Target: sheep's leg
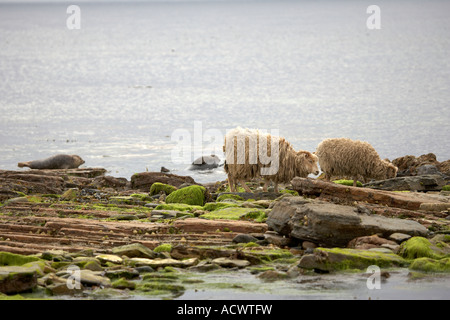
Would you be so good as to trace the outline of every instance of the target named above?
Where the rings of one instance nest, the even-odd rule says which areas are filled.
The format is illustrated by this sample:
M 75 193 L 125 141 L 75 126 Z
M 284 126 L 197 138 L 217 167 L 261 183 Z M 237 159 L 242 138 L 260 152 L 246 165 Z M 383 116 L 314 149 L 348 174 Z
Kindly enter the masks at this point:
M 274 192 L 277 193 L 279 192 L 278 187 L 278 183 L 276 182 L 274 182 Z
M 356 187 L 357 186 L 358 176 L 359 175 L 357 175 L 353 177 L 353 186 Z
M 229 174 L 228 176 L 228 183 L 230 188 L 230 192 L 235 192 L 235 183 L 231 176 Z
M 263 192 L 267 192 L 268 190 L 268 186 L 270 181 L 265 179 L 264 180 Z
M 244 180 L 240 179 L 239 181 L 242 186 L 245 190 L 246 192 L 251 193 L 252 193 L 251 189 L 247 186 Z
M 326 173 L 325 172 L 323 180 L 328 181 L 330 181 L 330 175 Z

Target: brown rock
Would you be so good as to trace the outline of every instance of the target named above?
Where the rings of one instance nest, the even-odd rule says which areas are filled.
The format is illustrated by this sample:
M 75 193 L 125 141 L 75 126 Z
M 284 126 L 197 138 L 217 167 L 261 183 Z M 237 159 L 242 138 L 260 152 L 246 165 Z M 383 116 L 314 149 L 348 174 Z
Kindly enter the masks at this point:
M 179 188 L 182 184 L 187 183 L 192 184 L 196 184 L 193 178 L 189 176 L 182 176 L 160 172 L 143 172 L 134 174 L 131 178 L 131 188 L 140 190 L 145 191 L 149 191 L 152 184 L 158 182 L 171 185 Z
M 230 231 L 238 233 L 263 233 L 268 230 L 267 224 L 263 223 L 256 223 L 247 221 L 225 220 L 211 220 L 196 218 L 190 218 L 182 220 L 178 220 L 173 223 L 173 227 L 174 227 L 185 232 L 214 232 L 218 230 L 223 231 Z
M 352 203 L 356 201 L 364 201 L 370 203 L 411 210 L 418 210 L 422 203 L 443 203 L 439 199 L 425 195 L 420 195 L 413 193 L 396 192 L 384 190 L 380 190 L 369 188 L 361 188 L 341 185 L 330 182 L 315 179 L 301 178 L 297 177 L 292 180 L 292 184 L 295 190 L 301 194 L 313 196 L 319 196 L 324 199 L 335 200 L 342 203 Z
M 344 205 L 340 205 L 318 200 L 313 200 L 305 201 L 302 197 L 290 197 L 281 200 L 274 206 L 266 222 L 270 228 L 280 233 L 295 239 L 311 241 L 320 245 L 333 246 L 346 246 L 350 240 L 359 237 L 371 235 L 379 233 L 386 237 L 393 233 L 398 232 L 414 235 L 426 235 L 427 229 L 417 222 L 409 220 L 389 218 L 373 214 L 369 215 L 358 212 L 358 209 L 352 206 Z M 299 198 L 297 202 L 294 198 Z
M 348 248 L 360 249 L 365 249 L 378 248 L 383 246 L 381 245 L 392 245 L 394 246 L 398 244 L 394 241 L 389 240 L 382 238 L 377 235 L 372 235 L 370 236 L 365 236 L 356 238 L 350 241 L 348 245 Z

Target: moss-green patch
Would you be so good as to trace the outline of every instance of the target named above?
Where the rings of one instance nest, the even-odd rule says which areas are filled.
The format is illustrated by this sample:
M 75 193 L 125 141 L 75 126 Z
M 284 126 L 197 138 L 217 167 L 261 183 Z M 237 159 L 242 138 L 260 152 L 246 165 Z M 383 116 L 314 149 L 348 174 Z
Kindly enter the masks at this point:
M 218 197 L 217 196 L 216 202 L 220 202 L 224 200 L 229 199 L 240 201 L 241 201 L 245 200 L 240 196 L 235 194 L 231 194 L 232 193 L 228 194 L 223 194 Z
M 136 283 L 128 280 L 124 278 L 119 278 L 121 279 L 116 280 L 111 283 L 112 287 L 118 289 L 125 289 L 134 290 L 136 287 Z
M 275 248 L 271 248 L 269 249 L 263 246 L 256 247 L 250 246 L 243 249 L 244 254 L 252 255 L 260 260 L 265 263 L 271 263 L 269 262 L 279 261 L 283 259 L 288 259 L 293 258 L 293 254 L 289 250 L 285 249 Z
M 129 195 L 133 198 L 138 199 L 136 200 L 147 202 L 151 202 L 153 199 L 147 194 L 136 193 L 134 194 Z
M 171 185 L 156 182 L 152 184 L 152 185 L 150 188 L 150 196 L 152 196 L 158 194 L 162 191 L 167 195 L 168 195 L 177 190 L 177 188 Z
M 312 269 L 316 269 L 330 271 L 347 271 L 363 270 L 372 265 L 375 265 L 381 268 L 400 267 L 408 266 L 408 261 L 393 253 L 388 253 L 368 250 L 364 250 L 341 248 L 316 248 L 312 258 L 310 254 L 301 258 L 299 265 L 301 268 Z
M 334 183 L 348 186 L 353 186 L 353 184 L 354 180 L 348 180 L 342 179 L 340 180 L 335 180 L 333 181 Z M 363 186 L 361 182 L 359 181 L 357 181 L 357 187 L 361 187 Z
M 6 252 L 0 252 L 0 266 L 21 266 L 28 263 L 36 261 L 40 261 L 40 259 L 36 257 L 32 256 L 28 256 L 17 254 Z
M 297 191 L 288 189 L 284 189 L 280 191 L 280 193 L 287 194 L 291 194 L 295 196 L 299 196 L 299 193 Z
M 238 207 L 239 205 L 234 203 L 216 202 L 209 202 L 204 205 L 203 210 L 210 211 L 214 211 L 222 208 L 233 207 Z
M 440 259 L 446 257 L 450 257 L 450 254 L 445 254 L 445 250 L 449 247 L 445 242 L 441 242 L 439 246 L 432 244 L 428 239 L 421 237 L 412 237 L 406 241 L 401 244 L 398 254 L 404 258 L 409 259 L 414 259 L 418 258 L 427 257 L 433 259 Z
M 252 220 L 257 222 L 261 222 L 265 221 L 267 217 L 264 210 L 250 208 L 228 207 L 217 210 L 203 214 L 202 217 L 208 219 L 212 220 L 217 219 L 240 220 Z
M 175 191 L 166 197 L 166 203 L 182 203 L 186 204 L 193 205 L 203 206 L 205 199 L 205 193 L 206 189 L 202 186 L 197 185 L 193 185 Z
M 179 203 L 176 203 L 172 204 L 161 204 L 156 207 L 155 210 L 167 210 L 184 211 L 188 211 L 203 210 L 203 206 L 196 205 L 192 205 Z
M 412 270 L 416 271 L 420 271 L 430 273 L 443 273 L 441 272 L 449 273 L 450 271 L 450 258 L 445 258 L 438 260 L 433 259 L 425 257 L 421 258 L 418 258 L 414 260 L 411 264 L 409 268 Z
M 170 253 L 172 249 L 172 245 L 170 244 L 162 244 L 158 246 L 152 250 L 157 253 L 162 252 L 168 252 Z
M 445 191 L 450 191 L 450 185 L 446 185 L 442 187 L 442 190 Z

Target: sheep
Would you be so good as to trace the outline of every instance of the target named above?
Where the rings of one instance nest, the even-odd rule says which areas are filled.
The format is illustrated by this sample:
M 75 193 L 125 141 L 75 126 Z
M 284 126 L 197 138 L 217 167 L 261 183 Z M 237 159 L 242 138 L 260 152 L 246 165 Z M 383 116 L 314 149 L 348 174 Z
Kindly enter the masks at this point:
M 319 174 L 318 163 L 318 157 L 311 153 L 303 150 L 295 151 L 291 145 L 283 138 L 272 136 L 269 134 L 262 133 L 257 130 L 243 129 L 239 127 L 230 131 L 226 134 L 223 149 L 226 158 L 224 168 L 228 176 L 228 181 L 231 192 L 235 192 L 238 181 L 247 192 L 252 192 L 245 182 L 255 178 L 263 178 L 265 183 L 263 189 L 266 193 L 270 180 L 274 183 L 274 192 L 278 193 L 278 183 L 289 183 L 295 176 L 303 177 L 307 177 L 309 173 Z
M 345 138 L 330 138 L 322 141 L 318 146 L 315 153 L 318 157 L 321 170 L 325 173 L 324 179 L 329 181 L 332 176 L 340 176 L 353 177 L 353 186 L 356 186 L 359 176 L 364 183 L 368 179 L 382 180 L 396 177 L 398 168 L 386 160 L 382 160 L 374 148 L 367 142 Z

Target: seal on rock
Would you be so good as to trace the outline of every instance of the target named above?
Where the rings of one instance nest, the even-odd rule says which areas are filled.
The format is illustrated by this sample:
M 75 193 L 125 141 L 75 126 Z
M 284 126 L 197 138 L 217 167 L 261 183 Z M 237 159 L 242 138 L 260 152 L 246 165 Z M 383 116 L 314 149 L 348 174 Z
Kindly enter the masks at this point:
M 17 167 L 28 167 L 32 169 L 72 169 L 77 168 L 86 162 L 78 155 L 74 155 L 58 154 L 45 159 L 29 161 L 27 162 L 19 162 Z
M 220 158 L 213 154 L 209 156 L 203 156 L 195 160 L 189 168 L 189 170 L 205 170 L 217 168 L 219 166 L 220 160 Z

